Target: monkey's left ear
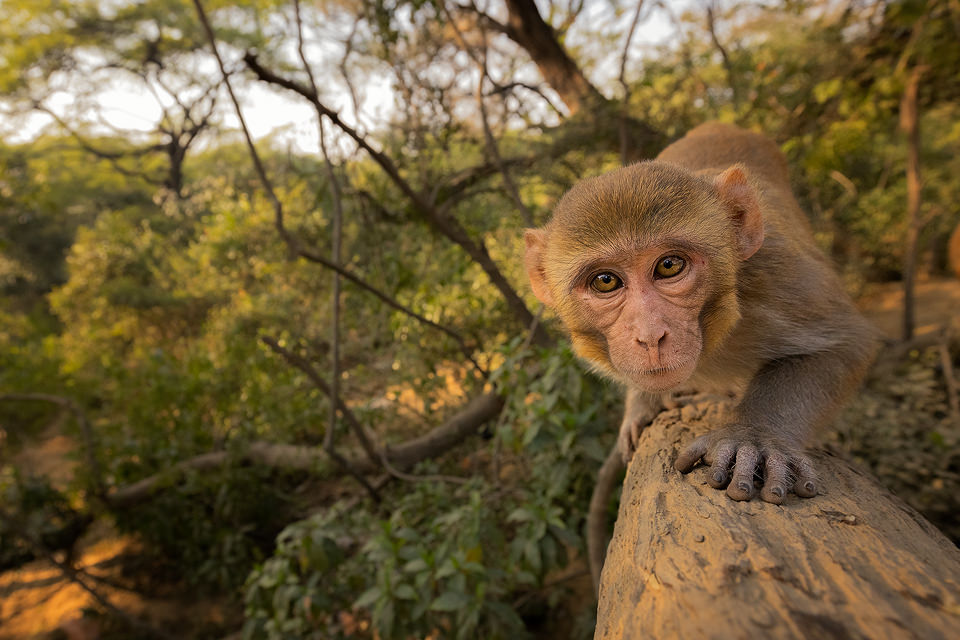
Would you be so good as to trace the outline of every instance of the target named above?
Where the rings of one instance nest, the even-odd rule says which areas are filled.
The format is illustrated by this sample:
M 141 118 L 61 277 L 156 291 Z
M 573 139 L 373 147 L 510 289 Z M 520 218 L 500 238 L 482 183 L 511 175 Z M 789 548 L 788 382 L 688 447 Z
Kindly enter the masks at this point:
M 546 249 L 547 233 L 544 229 L 526 229 L 524 236 L 526 248 L 525 257 L 525 264 L 534 294 L 541 302 L 549 307 L 554 307 L 554 300 L 547 281 L 543 266 L 543 255 Z
M 741 260 L 746 260 L 762 247 L 764 237 L 763 220 L 756 189 L 748 180 L 745 169 L 740 165 L 733 165 L 715 178 L 714 183 L 722 201 L 728 206 L 736 227 L 738 253 Z

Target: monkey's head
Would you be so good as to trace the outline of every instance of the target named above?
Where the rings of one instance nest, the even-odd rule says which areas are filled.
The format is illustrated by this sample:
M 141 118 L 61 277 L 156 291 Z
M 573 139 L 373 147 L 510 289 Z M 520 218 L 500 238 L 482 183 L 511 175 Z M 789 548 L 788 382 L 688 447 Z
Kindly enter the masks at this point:
M 698 175 L 674 165 L 655 161 L 636 164 L 579 183 L 562 198 L 545 228 L 526 230 L 526 266 L 535 296 L 546 305 L 554 308 L 571 335 L 574 351 L 600 372 L 645 391 L 662 392 L 682 384 L 693 374 L 702 355 L 716 348 L 740 318 L 736 284 L 739 263 L 751 257 L 763 244 L 763 223 L 758 194 L 741 166 L 731 167 L 714 178 Z

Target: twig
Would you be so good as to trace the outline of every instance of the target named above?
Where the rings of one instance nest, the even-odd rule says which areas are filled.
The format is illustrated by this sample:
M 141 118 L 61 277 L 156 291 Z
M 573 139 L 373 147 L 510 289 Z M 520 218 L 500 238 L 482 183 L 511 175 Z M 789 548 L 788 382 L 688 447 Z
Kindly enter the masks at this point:
M 307 361 L 299 356 L 281 347 L 277 341 L 264 335 L 260 340 L 281 356 L 291 364 L 301 369 L 328 398 L 335 411 L 339 409 L 346 422 L 352 426 L 365 451 L 373 464 L 377 464 L 376 452 L 366 435 L 362 427 L 353 414 L 340 398 L 333 396 L 330 387 Z M 358 471 L 352 463 L 338 452 L 334 446 L 333 439 L 325 434 L 323 449 L 339 467 L 354 478 L 364 487 L 375 502 L 379 503 L 381 499 L 377 491 L 362 473 Z
M 619 126 L 620 149 L 621 165 L 627 166 L 628 162 L 628 150 L 629 142 L 628 123 L 629 115 L 628 111 L 631 94 L 630 87 L 626 80 L 626 68 L 629 56 L 629 51 L 639 20 L 645 0 L 638 0 L 637 5 L 624 46 L 622 54 L 618 79 L 624 90 L 624 95 L 621 110 Z
M 498 289 L 515 318 L 524 324 L 528 324 L 533 314 L 493 260 L 482 240 L 475 240 L 457 219 L 444 214 L 429 202 L 422 192 L 417 191 L 401 174 L 397 166 L 389 156 L 373 147 L 367 137 L 343 121 L 337 112 L 326 106 L 315 91 L 299 82 L 281 76 L 267 69 L 261 65 L 255 53 L 247 52 L 243 58 L 247 66 L 262 81 L 282 87 L 298 94 L 309 101 L 319 116 L 325 117 L 350 138 L 371 157 L 392 182 L 412 202 L 412 209 L 429 225 L 459 247 L 484 270 L 494 287 Z
M 331 403 L 343 417 L 345 421 L 355 433 L 369 460 L 376 466 L 379 458 L 376 448 L 367 436 L 361 424 L 354 414 L 339 397 L 333 396 L 331 387 L 307 360 L 281 346 L 276 339 L 268 336 L 262 336 L 261 341 L 290 364 L 304 372 L 317 388 L 329 398 Z
M 722 63 L 727 75 L 728 83 L 732 92 L 733 105 L 735 109 L 739 108 L 740 98 L 739 84 L 728 53 L 726 49 L 719 40 L 716 32 L 715 17 L 715 0 L 711 0 L 710 4 L 706 6 L 706 24 L 712 42 L 721 55 Z
M 465 484 L 471 481 L 467 478 L 439 474 L 418 475 L 405 473 L 395 468 L 388 460 L 385 450 L 380 450 L 380 457 L 382 465 L 390 475 L 403 480 L 412 482 L 427 481 L 440 481 L 458 484 Z
M 507 192 L 520 212 L 525 224 L 530 227 L 535 226 L 533 214 L 529 207 L 523 202 L 518 189 L 500 154 L 496 140 L 490 127 L 483 88 L 485 80 L 489 79 L 495 87 L 498 83 L 490 76 L 487 57 L 487 36 L 486 31 L 481 21 L 480 25 L 483 42 L 482 58 L 478 58 L 473 48 L 467 41 L 445 3 L 440 4 L 463 49 L 476 64 L 480 73 L 480 77 L 477 84 L 476 97 L 481 117 L 481 121 L 487 150 L 502 175 Z

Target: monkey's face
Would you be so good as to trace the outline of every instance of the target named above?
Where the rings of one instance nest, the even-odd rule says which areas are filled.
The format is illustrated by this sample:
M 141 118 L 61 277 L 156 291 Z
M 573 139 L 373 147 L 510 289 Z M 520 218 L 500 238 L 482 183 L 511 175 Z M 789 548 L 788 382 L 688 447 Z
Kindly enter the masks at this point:
M 682 384 L 694 373 L 703 348 L 701 314 L 709 289 L 706 282 L 708 266 L 704 256 L 691 246 L 676 242 L 664 242 L 619 256 L 616 260 L 602 259 L 585 264 L 573 282 L 570 296 L 557 310 L 569 330 L 577 353 L 596 367 L 633 386 L 651 392 L 662 392 Z
M 718 345 L 740 318 L 735 289 L 738 264 L 758 249 L 762 240 L 762 222 L 753 191 L 740 168 L 732 169 L 711 180 L 662 163 L 641 163 L 579 184 L 562 199 L 546 228 L 526 231 L 527 268 L 536 296 L 555 309 L 570 333 L 575 352 L 600 372 L 642 390 L 658 393 L 679 386 L 694 374 L 702 354 Z

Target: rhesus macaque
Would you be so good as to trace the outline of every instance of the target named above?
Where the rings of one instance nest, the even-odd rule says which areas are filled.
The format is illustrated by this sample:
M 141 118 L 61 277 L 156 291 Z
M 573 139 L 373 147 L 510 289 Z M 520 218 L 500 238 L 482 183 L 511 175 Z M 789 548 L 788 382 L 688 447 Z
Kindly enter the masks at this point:
M 845 397 L 858 385 L 875 352 L 875 332 L 856 310 L 826 258 L 816 246 L 807 221 L 791 192 L 785 159 L 772 140 L 730 125 L 708 122 L 668 147 L 653 161 L 642 162 L 578 183 L 560 200 L 548 225 L 525 231 L 526 266 L 535 295 L 556 312 L 569 332 L 575 352 L 597 371 L 627 386 L 626 409 L 617 444 L 626 462 L 631 458 L 641 431 L 662 407 L 662 395 L 678 388 L 705 391 L 737 391 L 741 398 L 730 423 L 694 441 L 676 460 L 676 468 L 687 473 L 702 459 L 710 466 L 709 483 L 735 500 L 749 500 L 756 494 L 755 481 L 762 482 L 761 499 L 780 504 L 789 490 L 804 498 L 817 494 L 817 477 L 803 449 L 817 428 L 834 416 Z

